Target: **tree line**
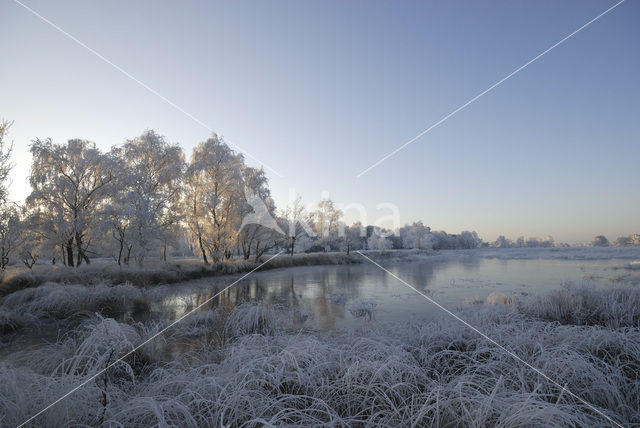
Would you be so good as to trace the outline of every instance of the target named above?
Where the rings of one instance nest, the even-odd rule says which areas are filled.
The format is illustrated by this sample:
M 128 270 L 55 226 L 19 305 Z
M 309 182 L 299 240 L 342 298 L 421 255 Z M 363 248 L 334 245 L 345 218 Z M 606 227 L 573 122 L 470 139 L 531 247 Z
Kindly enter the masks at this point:
M 11 262 L 20 261 L 30 268 L 39 260 L 70 266 L 79 266 L 97 257 L 110 257 L 118 264 L 134 263 L 140 266 L 150 257 L 166 260 L 172 254 L 200 257 L 205 264 L 235 257 L 256 259 L 270 251 L 285 251 L 290 254 L 302 251 L 349 251 L 361 249 L 465 249 L 488 245 L 475 232 L 465 231 L 455 235 L 432 230 L 421 222 L 414 222 L 392 231 L 357 222 L 349 226 L 342 221 L 343 213 L 330 198 L 321 200 L 314 209 L 307 209 L 300 197 L 279 211 L 273 201 L 264 170 L 246 165 L 243 155 L 234 151 L 216 134 L 194 147 L 188 160 L 180 147 L 151 129 L 104 152 L 89 140 L 72 139 L 63 144 L 56 144 L 50 139 L 35 139 L 30 146 L 32 162 L 29 180 L 31 191 L 22 205 L 8 200 L 8 180 L 12 147 L 5 140 L 11 123 L 3 120 L 0 124 L 0 271 Z M 539 240 L 519 238 L 515 243 L 501 236 L 492 246 L 554 246 L 553 239 Z
M 31 191 L 22 205 L 8 201 L 8 175 L 11 169 L 11 147 L 5 140 L 11 123 L 3 120 L 0 126 L 0 268 L 4 269 L 10 261 L 21 260 L 29 269 L 39 260 L 70 266 L 79 266 L 97 257 L 109 257 L 119 264 L 135 263 L 141 266 L 150 256 L 166 260 L 170 254 L 197 255 L 205 264 L 233 257 L 256 258 L 271 250 L 284 250 L 290 254 L 301 251 L 349 251 L 359 249 L 422 248 L 473 248 L 481 242 L 475 233 L 463 232 L 460 236 L 431 231 L 420 223 L 406 226 L 396 233 L 357 222 L 347 227 L 342 220 L 342 212 L 331 199 L 320 200 L 315 209 L 308 210 L 299 197 L 284 209 L 278 210 L 271 196 L 264 170 L 246 165 L 242 155 L 234 151 L 215 134 L 195 147 L 188 160 L 179 145 L 170 142 L 151 129 L 107 151 L 100 150 L 93 141 L 72 139 L 63 144 L 56 144 L 50 139 L 35 139 L 30 146 L 32 162 L 29 180 Z

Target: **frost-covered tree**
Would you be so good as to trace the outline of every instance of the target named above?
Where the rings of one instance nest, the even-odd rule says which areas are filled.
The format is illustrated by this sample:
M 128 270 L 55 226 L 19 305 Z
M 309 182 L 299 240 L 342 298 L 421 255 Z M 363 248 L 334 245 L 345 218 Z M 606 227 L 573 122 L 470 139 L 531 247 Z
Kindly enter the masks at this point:
M 5 137 L 12 123 L 2 119 L 0 122 L 0 270 L 4 271 L 6 266 L 9 261 L 9 256 L 15 248 L 18 242 L 19 236 L 19 218 L 17 208 L 8 201 L 8 177 L 13 165 L 10 161 L 12 146 L 5 141 Z
M 180 219 L 180 204 L 182 179 L 185 168 L 184 156 L 180 145 L 168 143 L 165 138 L 150 129 L 133 140 L 126 141 L 122 149 L 117 152 L 124 166 L 123 175 L 126 181 L 120 181 L 121 185 L 119 189 L 120 195 L 116 198 L 125 210 L 122 214 L 122 223 L 130 233 L 130 243 L 133 247 L 135 260 L 141 265 L 154 244 L 163 247 L 161 252 L 166 258 L 166 248 L 169 238 Z
M 393 245 L 392 241 L 385 236 L 386 235 L 383 231 L 378 228 L 375 228 L 372 233 L 367 240 L 367 248 L 370 250 L 386 250 L 391 249 Z
M 214 262 L 231 255 L 237 241 L 237 236 L 242 220 L 242 215 L 246 210 L 246 202 L 244 198 L 244 186 L 242 172 L 244 168 L 244 159 L 214 134 L 211 138 L 195 147 L 187 170 L 185 182 L 185 195 L 183 203 L 183 211 L 192 239 L 197 245 L 204 262 L 208 263 L 209 256 Z
M 617 238 L 614 242 L 614 245 L 619 246 L 636 246 L 640 245 L 640 235 L 638 234 L 632 234 L 634 235 L 625 236 L 621 236 Z
M 0 210 L 0 270 L 4 271 L 10 260 L 10 256 L 21 246 L 23 231 L 23 224 L 21 223 L 18 208 L 14 206 L 3 206 Z
M 12 144 L 8 144 L 5 139 L 12 124 L 13 123 L 5 120 L 0 120 L 0 207 L 4 208 L 7 204 L 8 194 L 8 176 L 13 166 L 10 160 L 12 150 Z
M 540 240 L 536 237 L 528 237 L 527 239 L 526 237 L 525 246 L 528 247 L 533 248 L 537 248 L 541 246 Z
M 503 235 L 500 235 L 493 244 L 493 247 L 500 248 L 509 248 L 514 246 L 514 243 Z
M 17 249 L 20 261 L 30 270 L 40 258 L 48 254 L 53 265 L 55 263 L 55 247 L 46 244 L 44 236 L 38 227 L 37 217 L 28 214 L 28 212 L 24 212 L 19 227 L 19 237 Z
M 133 207 L 126 204 L 126 197 L 121 197 L 126 195 L 126 187 L 122 192 L 118 192 L 114 198 L 111 205 L 107 208 L 104 218 L 109 227 L 109 234 L 115 243 L 111 253 L 113 258 L 120 266 L 122 263 L 129 264 L 132 248 L 133 250 L 133 239 L 131 227 L 135 220 Z
M 471 249 L 476 248 L 482 244 L 482 240 L 475 231 L 463 231 L 458 235 L 450 235 L 443 231 L 437 231 L 431 233 L 431 238 L 433 241 L 433 249 L 439 250 L 444 249 Z
M 35 211 L 39 213 L 39 225 L 44 228 L 42 234 L 64 245 L 66 262 L 69 266 L 80 265 L 83 261 L 89 263 L 88 251 L 95 229 L 99 226 L 102 212 L 113 190 L 112 185 L 114 176 L 113 161 L 110 155 L 102 153 L 93 142 L 77 139 L 70 140 L 64 145 L 54 144 L 51 139 L 42 140 L 36 139 L 30 148 L 33 159 L 29 180 L 33 191 L 27 199 L 27 204 Z
M 275 219 L 276 208 L 268 186 L 268 181 L 263 169 L 245 167 L 242 172 L 246 206 L 241 212 L 242 222 L 238 236 L 238 244 L 245 259 L 249 259 L 253 255 L 256 260 L 267 251 L 276 247 L 283 233 Z
M 403 248 L 420 249 L 431 249 L 432 242 L 431 241 L 431 232 L 429 227 L 423 225 L 422 221 L 412 223 L 411 225 L 405 225 L 398 230 L 398 234 L 401 239 Z
M 471 249 L 478 248 L 482 242 L 482 240 L 475 231 L 462 231 L 458 238 L 460 248 L 467 249 Z
M 279 220 L 281 228 L 286 233 L 285 242 L 289 253 L 292 257 L 296 247 L 296 243 L 305 237 L 314 237 L 315 235 L 312 228 L 308 225 L 312 222 L 312 216 L 308 213 L 300 196 L 297 196 L 294 201 L 285 208 L 281 214 Z
M 613 245 L 618 246 L 625 246 L 632 245 L 631 237 L 627 236 L 620 236 L 614 241 Z
M 362 224 L 362 223 L 358 221 L 350 226 L 345 226 L 343 235 L 343 243 L 344 249 L 347 255 L 349 254 L 351 250 L 358 250 L 363 248 L 366 241 L 366 230 Z
M 327 198 L 322 200 L 318 203 L 317 208 L 312 214 L 313 230 L 319 241 L 319 243 L 324 249 L 326 251 L 337 244 L 340 238 L 339 234 L 340 228 L 339 223 L 342 215 L 342 211 L 336 208 L 334 203 L 331 199 Z
M 602 247 L 609 246 L 610 244 L 607 238 L 603 235 L 598 235 L 593 238 L 591 245 L 592 246 Z
M 550 248 L 555 246 L 555 241 L 553 237 L 551 236 L 547 236 L 546 238 L 540 241 L 540 246 L 544 248 Z

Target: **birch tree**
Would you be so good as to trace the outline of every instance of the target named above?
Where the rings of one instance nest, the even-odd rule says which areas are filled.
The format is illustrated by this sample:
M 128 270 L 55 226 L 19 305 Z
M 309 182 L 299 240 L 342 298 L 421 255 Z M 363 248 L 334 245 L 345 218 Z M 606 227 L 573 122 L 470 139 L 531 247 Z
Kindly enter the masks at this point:
M 326 252 L 332 244 L 337 243 L 339 236 L 339 231 L 340 227 L 339 222 L 342 215 L 342 211 L 336 208 L 332 200 L 327 198 L 322 200 L 318 203 L 317 209 L 312 213 L 314 231 Z
M 244 190 L 244 197 L 246 205 L 240 213 L 243 222 L 238 235 L 238 244 L 245 259 L 249 259 L 253 255 L 256 260 L 267 251 L 276 247 L 283 233 L 275 219 L 276 208 L 268 186 L 268 181 L 263 169 L 259 169 L 251 167 L 245 167 L 242 173 Z
M 313 230 L 309 225 L 312 220 L 312 215 L 308 213 L 300 196 L 297 196 L 295 200 L 285 208 L 280 217 L 281 228 L 286 232 L 285 242 L 289 253 L 292 257 L 294 255 L 296 242 L 298 242 L 306 235 L 313 238 L 315 235 Z
M 41 140 L 36 138 L 30 149 L 33 159 L 29 181 L 33 190 L 27 199 L 27 203 L 40 210 L 41 216 L 40 225 L 50 229 L 43 232 L 50 235 L 55 234 L 59 240 L 62 236 L 67 266 L 72 266 L 90 262 L 87 252 L 91 242 L 91 233 L 100 221 L 100 214 L 112 191 L 111 184 L 114 178 L 113 165 L 110 155 L 102 153 L 93 142 L 79 139 L 71 139 L 64 145 L 56 145 L 49 139 Z
M 358 221 L 350 226 L 344 226 L 343 239 L 344 247 L 347 255 L 349 255 L 351 250 L 355 250 L 362 249 L 363 245 L 366 240 L 366 230 L 362 224 L 362 223 Z
M 183 204 L 186 221 L 193 240 L 197 243 L 204 262 L 208 263 L 208 256 L 214 261 L 230 257 L 237 241 L 237 235 L 242 219 L 241 215 L 245 207 L 242 171 L 244 167 L 244 158 L 232 150 L 214 134 L 212 137 L 196 146 L 193 151 L 190 164 L 187 170 L 184 204 Z
M 127 225 L 130 230 L 136 261 L 141 266 L 154 243 L 166 244 L 166 236 L 180 220 L 179 212 L 182 178 L 185 167 L 184 155 L 179 145 L 169 144 L 164 137 L 151 130 L 132 140 L 127 140 L 119 154 L 123 158 L 124 168 L 123 175 L 127 180 L 119 190 L 122 200 L 121 205 L 129 210 L 125 217 L 131 221 Z M 166 247 L 162 253 L 166 254 Z

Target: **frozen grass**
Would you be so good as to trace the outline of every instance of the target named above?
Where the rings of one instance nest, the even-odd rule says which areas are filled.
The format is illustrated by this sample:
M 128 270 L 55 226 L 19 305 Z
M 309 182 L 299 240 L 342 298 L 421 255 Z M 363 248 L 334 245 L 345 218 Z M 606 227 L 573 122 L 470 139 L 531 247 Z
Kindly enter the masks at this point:
M 521 312 L 549 321 L 556 321 L 563 324 L 597 326 L 612 328 L 622 328 L 627 327 L 640 328 L 640 289 L 633 287 L 612 286 L 605 288 L 597 288 L 589 286 L 576 286 L 570 283 L 562 288 L 541 296 L 516 299 L 516 304 Z
M 344 293 L 338 293 L 330 296 L 330 300 L 333 304 L 338 305 L 345 305 L 347 301 L 347 295 Z
M 215 332 L 218 326 L 223 322 L 224 318 L 223 310 L 219 308 L 214 308 L 204 311 L 198 311 L 193 314 L 180 323 L 179 327 L 187 337 L 200 337 Z
M 352 316 L 359 318 L 368 318 L 370 321 L 374 316 L 377 304 L 373 299 L 359 299 L 348 307 L 348 309 Z
M 275 333 L 276 321 L 276 310 L 273 306 L 269 306 L 252 303 L 245 303 L 237 306 L 227 318 L 225 325 L 225 336 L 231 338 L 235 338 L 251 334 L 269 335 Z
M 512 304 L 513 299 L 505 294 L 501 293 L 492 292 L 486 299 L 487 303 L 494 305 L 499 304 L 504 305 L 508 305 Z
M 268 255 L 255 262 L 241 259 L 234 259 L 206 265 L 197 259 L 185 259 L 163 263 L 159 262 L 149 262 L 142 269 L 135 266 L 119 266 L 110 262 L 97 262 L 75 268 L 70 268 L 63 266 L 37 265 L 31 270 L 14 268 L 5 275 L 0 283 L 0 296 L 7 295 L 21 289 L 36 287 L 48 282 L 71 284 L 85 284 L 90 285 L 106 283 L 112 285 L 127 283 L 138 286 L 145 286 L 161 284 L 170 284 L 208 277 L 243 273 L 251 271 L 273 255 Z M 293 256 L 281 255 L 262 267 L 261 270 L 299 266 L 344 264 L 361 263 L 361 257 L 357 255 L 347 255 L 343 253 L 314 253 L 312 254 L 297 254 Z
M 14 324 L 14 329 L 30 322 L 35 322 L 46 318 L 65 319 L 73 316 L 90 315 L 96 312 L 112 316 L 116 316 L 132 310 L 139 306 L 145 305 L 144 291 L 129 284 L 123 284 L 116 286 L 101 284 L 89 286 L 74 284 L 45 283 L 38 287 L 21 290 L 4 297 L 0 304 L 0 323 L 4 322 L 3 314 L 14 319 L 18 318 L 20 322 Z
M 437 427 L 480 426 L 607 426 L 607 420 L 456 321 L 446 317 L 430 323 L 414 322 L 382 324 L 370 323 L 320 336 L 285 332 L 278 325 L 282 316 L 293 309 L 282 306 L 265 306 L 246 303 L 235 308 L 223 323 L 227 338 L 221 348 L 203 340 L 186 355 L 166 364 L 158 360 L 150 346 L 136 353 L 39 417 L 31 426 L 176 426 L 180 427 L 318 425 L 345 426 L 432 426 Z M 541 298 L 517 298 L 512 305 L 479 306 L 468 308 L 461 314 L 473 325 L 623 425 L 640 425 L 640 330 L 638 326 L 638 289 L 613 289 L 608 299 L 604 290 L 568 288 Z M 99 370 L 161 326 L 128 325 L 106 318 L 94 317 L 45 349 L 26 351 L 12 363 L 0 365 L 0 426 L 15 426 Z M 582 310 L 592 314 L 609 313 L 604 322 L 592 323 L 566 316 L 560 324 L 557 315 L 581 298 Z M 187 324 L 212 327 L 221 321 L 216 312 L 202 312 Z

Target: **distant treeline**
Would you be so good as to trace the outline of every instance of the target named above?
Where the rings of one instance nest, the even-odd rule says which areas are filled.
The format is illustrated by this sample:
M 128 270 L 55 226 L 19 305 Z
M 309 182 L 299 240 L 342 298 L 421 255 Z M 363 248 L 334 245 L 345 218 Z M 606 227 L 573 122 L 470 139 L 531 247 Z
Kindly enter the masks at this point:
M 141 267 L 149 257 L 164 260 L 171 256 L 199 256 L 205 264 L 237 257 L 256 260 L 265 253 L 284 251 L 290 254 L 303 252 L 400 249 L 404 248 L 429 250 L 470 249 L 481 247 L 559 247 L 551 237 L 543 239 L 521 237 L 513 241 L 501 236 L 493 243 L 484 242 L 474 230 L 454 234 L 432 230 L 421 222 L 415 222 L 392 231 L 358 222 L 351 225 L 344 224 L 342 212 L 331 199 L 322 199 L 314 209 L 307 209 L 300 197 L 282 209 L 276 209 L 264 171 L 246 165 L 242 155 L 233 151 L 217 134 L 195 146 L 188 161 L 180 145 L 171 143 L 152 129 L 105 152 L 89 140 L 72 139 L 63 144 L 55 144 L 50 138 L 34 140 L 30 147 L 32 162 L 29 180 L 31 192 L 21 206 L 8 200 L 11 147 L 3 140 L 11 124 L 3 120 L 0 124 L 0 270 L 4 270 L 9 263 L 21 262 L 30 268 L 39 261 L 70 266 L 90 263 L 92 258 L 110 258 L 120 265 L 134 262 Z M 615 245 L 640 245 L 639 235 L 633 235 L 616 239 Z M 604 236 L 594 238 L 593 245 L 609 245 Z

